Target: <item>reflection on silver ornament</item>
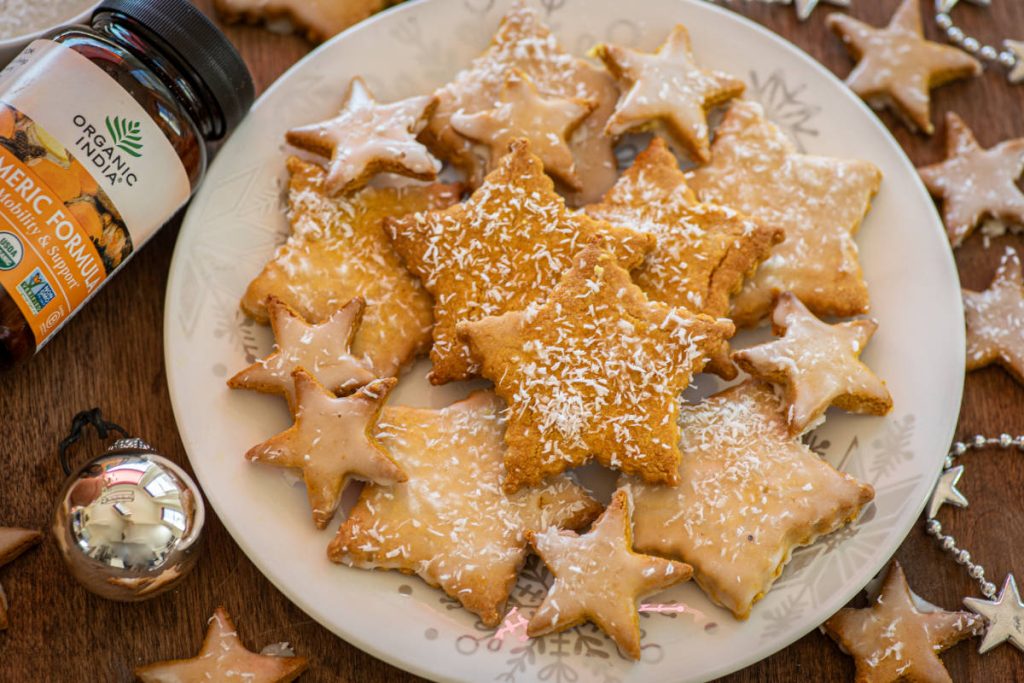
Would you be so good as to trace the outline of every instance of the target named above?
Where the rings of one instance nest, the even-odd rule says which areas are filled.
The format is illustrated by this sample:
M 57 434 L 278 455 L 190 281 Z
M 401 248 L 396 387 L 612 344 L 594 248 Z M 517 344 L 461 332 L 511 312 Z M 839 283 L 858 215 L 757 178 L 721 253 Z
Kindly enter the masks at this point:
M 105 598 L 121 601 L 135 601 L 150 598 L 170 589 L 189 573 L 198 558 L 206 510 L 198 488 L 188 474 L 140 439 L 128 438 L 116 441 L 106 452 L 91 460 L 69 476 L 58 499 L 52 529 L 60 553 L 73 576 L 89 590 Z

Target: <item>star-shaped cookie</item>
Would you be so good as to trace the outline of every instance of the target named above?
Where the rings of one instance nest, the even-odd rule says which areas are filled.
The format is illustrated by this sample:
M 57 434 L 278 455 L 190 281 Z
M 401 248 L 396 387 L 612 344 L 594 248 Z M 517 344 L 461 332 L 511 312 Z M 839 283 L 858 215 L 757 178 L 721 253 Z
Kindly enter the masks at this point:
M 684 25 L 677 23 L 661 47 L 652 55 L 616 45 L 600 44 L 593 50 L 624 89 L 613 114 L 607 122 L 606 132 L 611 135 L 620 135 L 629 131 L 643 129 L 656 122 L 664 123 L 670 132 L 698 161 L 705 162 L 709 159 L 709 129 L 706 115 L 710 109 L 742 94 L 745 85 L 742 81 L 723 72 L 704 69 L 698 66 L 693 55 L 689 33 Z
M 307 658 L 295 656 L 273 656 L 257 654 L 246 649 L 240 639 L 235 626 L 226 610 L 219 606 L 209 621 L 209 626 L 200 653 L 192 659 L 181 659 L 155 663 L 135 668 L 135 674 L 142 683 L 190 683 L 202 681 L 244 681 L 248 683 L 288 683 L 299 677 L 308 667 Z
M 386 229 L 410 271 L 419 276 L 427 290 L 434 295 L 434 317 L 431 381 L 436 384 L 471 378 L 480 371 L 464 342 L 456 338 L 456 322 L 470 321 L 523 308 L 544 298 L 573 259 L 594 238 L 607 237 L 621 264 L 629 268 L 639 265 L 654 243 L 654 236 L 609 224 L 569 210 L 544 172 L 541 160 L 531 153 L 528 142 L 521 138 L 510 145 L 510 151 L 468 201 L 445 210 L 424 212 L 386 222 Z
M 892 561 L 878 596 L 872 602 L 871 607 L 862 609 L 844 608 L 822 625 L 823 630 L 847 653 L 855 659 L 857 683 L 885 683 L 897 681 L 952 681 L 938 655 L 962 640 L 980 633 L 984 624 L 980 618 L 967 612 L 948 612 L 923 602 L 912 593 L 899 562 Z
M 287 131 L 286 140 L 292 145 L 330 159 L 325 185 L 328 194 L 340 195 L 362 187 L 375 175 L 382 172 L 391 172 L 423 180 L 433 180 L 442 166 L 416 138 L 425 126 L 438 101 L 430 96 L 414 97 L 388 104 L 378 103 L 360 77 L 351 80 L 340 114 L 332 119 Z
M 610 223 L 653 234 L 658 242 L 642 264 L 631 272 L 636 283 L 652 299 L 714 317 L 728 316 L 730 298 L 784 236 L 782 229 L 770 227 L 731 209 L 713 204 L 701 204 L 687 184 L 675 158 L 661 138 L 654 138 L 602 200 L 584 208 L 587 214 Z
M 925 184 L 931 193 L 943 201 L 943 218 L 951 244 L 955 247 L 960 246 L 982 220 L 990 217 L 1008 223 L 1024 227 L 1024 195 L 1015 182 L 1024 172 L 1024 137 L 1004 141 L 989 149 L 982 148 L 972 132 L 957 114 L 948 111 L 946 135 L 947 159 L 943 162 L 918 169 Z
M 228 380 L 228 387 L 248 389 L 285 396 L 293 413 L 297 410 L 293 374 L 296 369 L 303 368 L 331 392 L 342 393 L 372 381 L 375 377 L 367 362 L 352 355 L 350 348 L 366 304 L 361 298 L 353 299 L 320 324 L 309 324 L 298 312 L 272 296 L 267 299 L 267 309 L 276 342 L 274 352 L 265 358 L 260 359 Z
M 430 295 L 404 267 L 382 228 L 383 219 L 416 211 L 445 208 L 459 200 L 459 186 L 441 184 L 380 189 L 370 187 L 343 198 L 328 198 L 323 187 L 325 172 L 317 166 L 292 158 L 287 162 L 291 175 L 289 196 L 292 233 L 248 287 L 241 303 L 244 312 L 262 323 L 268 321 L 267 302 L 272 295 L 293 308 L 313 324 L 324 321 L 348 301 L 359 296 L 368 303 L 352 345 L 353 356 L 369 359 L 378 376 L 394 376 L 412 359 L 429 348 L 433 320 Z
M 467 138 L 486 144 L 490 150 L 490 159 L 499 159 L 515 138 L 527 138 L 533 152 L 542 160 L 545 170 L 567 186 L 578 191 L 582 188 L 568 140 L 575 129 L 593 110 L 595 102 L 578 98 L 566 98 L 542 94 L 526 73 L 518 69 L 513 69 L 501 90 L 495 108 L 469 114 L 463 111 L 455 112 L 451 117 L 451 125 L 455 131 Z
M 790 292 L 779 297 L 772 315 L 773 333 L 781 339 L 734 352 L 733 359 L 739 367 L 755 377 L 783 385 L 788 405 L 787 418 L 791 433 L 799 434 L 814 426 L 831 404 L 852 412 L 883 415 L 892 409 L 892 399 L 884 382 L 858 358 L 877 328 L 876 321 L 864 319 L 830 325 L 819 320 Z
M 910 125 L 928 134 L 935 130 L 930 118 L 930 90 L 953 80 L 981 74 L 981 63 L 964 51 L 957 48 L 928 41 L 923 36 L 919 0 L 904 0 L 885 28 L 876 28 L 843 14 L 830 14 L 826 23 L 843 41 L 857 64 L 846 80 L 847 86 L 870 103 L 890 106 Z
M 967 330 L 967 370 L 978 369 L 994 362 L 1000 364 L 1019 382 L 1024 383 L 1024 276 L 1019 256 L 1015 249 L 1007 248 L 1002 257 L 994 278 L 988 289 L 981 292 L 962 290 Z
M 600 243 L 588 245 L 541 305 L 457 325 L 459 334 L 468 341 L 475 357 L 481 362 L 481 374 L 495 383 L 495 391 L 509 403 L 505 490 L 538 485 L 544 478 L 595 459 L 605 466 L 638 475 L 653 483 L 678 484 L 678 417 L 680 395 L 713 352 L 734 332 L 732 323 L 650 301 Z
M 624 655 L 639 660 L 641 653 L 641 637 L 637 601 L 690 578 L 693 568 L 683 563 L 633 552 L 632 539 L 632 501 L 627 491 L 617 490 L 607 508 L 586 534 L 582 535 L 552 527 L 530 535 L 530 544 L 550 570 L 554 580 L 543 601 L 528 623 L 527 632 L 531 637 L 562 631 L 590 620 L 612 638 Z
M 501 622 L 505 604 L 528 553 L 527 533 L 550 527 L 579 528 L 594 520 L 601 506 L 568 477 L 557 477 L 543 487 L 506 495 L 500 486 L 501 466 L 505 450 L 503 404 L 492 392 L 479 391 L 462 401 L 440 410 L 386 407 L 380 423 L 379 439 L 409 475 L 409 481 L 390 487 L 367 485 L 327 551 L 331 561 L 368 569 L 393 569 L 416 574 L 429 584 L 441 588 L 492 628 Z
M 882 179 L 879 170 L 869 162 L 798 154 L 792 141 L 776 126 L 765 119 L 761 105 L 752 102 L 740 101 L 733 103 L 716 132 L 710 163 L 688 174 L 687 179 L 703 201 L 715 203 L 739 211 L 770 227 L 781 228 L 786 236 L 734 299 L 731 317 L 738 326 L 754 325 L 770 312 L 773 300 L 781 292 L 792 291 L 817 315 L 847 316 L 867 312 L 869 297 L 862 275 L 854 236 Z
M 42 536 L 38 531 L 18 528 L 0 527 L 0 568 L 12 561 L 28 549 L 41 541 Z M 0 585 L 0 631 L 7 629 L 9 625 L 8 615 L 7 611 L 8 607 L 7 599 L 2 587 Z
M 504 17 L 488 48 L 450 82 L 437 91 L 438 105 L 423 135 L 437 154 L 465 172 L 471 185 L 475 187 L 482 183 L 486 172 L 495 168 L 504 150 L 492 155 L 451 127 L 451 118 L 457 111 L 470 115 L 494 108 L 509 76 L 516 68 L 527 74 L 544 96 L 567 99 L 576 98 L 593 103 L 595 108 L 572 133 L 569 143 L 575 162 L 575 173 L 582 191 L 569 193 L 569 203 L 575 207 L 596 200 L 615 180 L 617 173 L 613 138 L 604 133 L 605 125 L 614 108 L 618 92 L 613 78 L 604 70 L 565 52 L 534 9 L 517 2 Z
M 696 404 L 682 407 L 680 448 L 684 454 L 678 473 L 681 484 L 675 488 L 650 485 L 631 477 L 627 480 L 634 497 L 635 546 L 638 551 L 676 558 L 693 566 L 695 580 L 714 602 L 730 610 L 737 618 L 746 619 L 753 603 L 762 598 L 780 575 L 793 550 L 842 527 L 858 517 L 860 509 L 874 497 L 873 488 L 839 472 L 788 432 L 783 405 L 767 384 L 749 380 Z
M 250 461 L 302 470 L 315 525 L 322 530 L 330 523 L 340 503 L 343 490 L 351 477 L 387 486 L 406 481 L 406 474 L 391 458 L 374 436 L 378 418 L 389 393 L 397 382 L 394 378 L 374 380 L 350 396 L 339 398 L 320 384 L 301 368 L 294 373 L 297 403 L 294 425 L 289 429 L 250 449 L 245 455 Z

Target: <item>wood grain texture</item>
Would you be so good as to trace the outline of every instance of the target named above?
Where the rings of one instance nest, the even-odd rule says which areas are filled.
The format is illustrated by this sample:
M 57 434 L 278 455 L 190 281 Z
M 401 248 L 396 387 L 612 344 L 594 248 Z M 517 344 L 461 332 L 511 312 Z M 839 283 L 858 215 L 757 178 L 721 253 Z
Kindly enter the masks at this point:
M 217 605 L 224 605 L 234 617 L 244 642 L 255 649 L 286 639 L 311 660 L 311 670 L 300 680 L 369 683 L 418 680 L 340 641 L 288 602 L 253 566 L 228 535 L 214 514 L 208 518 L 208 546 L 195 572 L 178 590 L 143 604 L 129 605 L 106 602 L 83 591 L 63 569 L 53 544 L 49 541 L 0 571 L 0 578 L 11 600 L 11 629 L 0 634 L 0 683 L 131 680 L 131 667 L 149 661 L 190 655 L 199 650 L 207 619 Z M 45 529 L 62 479 L 54 450 L 75 411 L 98 404 L 111 419 L 146 437 L 182 465 L 189 467 L 176 431 L 165 380 L 162 335 L 164 291 L 178 220 L 161 232 L 32 363 L 0 379 L 0 459 L 5 465 L 0 481 L 0 524 Z M 1009 570 L 1024 572 L 1024 503 L 1019 492 L 1024 478 L 1024 460 L 1019 453 L 993 452 L 970 455 L 961 488 L 972 503 L 969 511 L 946 509 L 939 515 L 944 524 L 987 568 L 997 585 Z M 986 146 L 1008 137 L 1024 135 L 1024 86 L 1011 86 L 995 68 L 981 78 L 944 87 L 934 92 L 933 111 L 939 130 L 931 139 L 910 133 L 886 113 L 882 116 L 917 166 L 944 157 L 942 113 L 951 109 L 961 114 Z M 987 369 L 968 376 L 958 434 L 1024 433 L 1024 390 L 999 369 Z M 726 679 L 731 682 L 852 679 L 853 664 L 825 637 L 814 631 L 780 653 Z M 973 584 L 915 527 L 898 553 L 912 586 L 926 598 L 948 609 L 956 608 L 964 595 L 975 594 Z M 841 44 L 823 26 L 830 7 L 823 3 L 806 24 L 798 23 L 792 7 L 735 1 L 729 6 L 792 40 L 842 77 L 852 66 Z M 229 27 L 228 34 L 246 57 L 261 91 L 310 48 L 303 40 L 249 27 Z M 955 680 L 1024 681 L 1024 657 L 1007 645 L 980 658 L 973 642 L 954 647 L 943 658 Z M 1024 38 L 1024 2 L 997 0 L 988 10 L 963 3 L 954 16 L 967 31 L 988 41 L 1009 37 Z M 956 255 L 965 287 L 987 287 L 1004 243 L 1024 248 L 1023 238 L 1006 236 L 987 249 L 974 237 Z M 852 14 L 876 25 L 886 21 L 899 0 L 854 0 Z M 934 25 L 927 21 L 929 37 L 938 38 Z M 210 0 L 197 2 L 208 11 Z

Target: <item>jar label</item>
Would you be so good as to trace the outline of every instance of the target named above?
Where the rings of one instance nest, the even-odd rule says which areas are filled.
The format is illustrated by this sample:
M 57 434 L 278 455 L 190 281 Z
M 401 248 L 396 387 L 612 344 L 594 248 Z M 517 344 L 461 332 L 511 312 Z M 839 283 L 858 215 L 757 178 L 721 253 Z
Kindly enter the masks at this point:
M 98 66 L 71 49 L 51 41 L 36 41 L 0 74 L 0 282 L 29 322 L 39 346 L 69 318 L 132 253 L 155 233 L 190 196 L 189 178 L 174 148 L 143 107 Z

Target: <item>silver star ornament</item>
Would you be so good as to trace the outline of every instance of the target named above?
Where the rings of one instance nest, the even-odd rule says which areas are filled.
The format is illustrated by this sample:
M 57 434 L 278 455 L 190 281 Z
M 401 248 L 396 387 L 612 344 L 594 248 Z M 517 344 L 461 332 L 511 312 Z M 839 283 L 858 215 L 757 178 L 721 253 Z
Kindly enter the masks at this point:
M 1016 56 L 1016 62 L 1009 73 L 1008 78 L 1010 82 L 1015 84 L 1024 82 L 1024 41 L 1004 40 L 1004 47 Z
M 1010 573 L 1006 578 L 998 598 L 994 600 L 986 600 L 978 598 L 965 598 L 963 602 L 967 608 L 985 618 L 988 624 L 984 637 L 979 647 L 979 654 L 983 654 L 1004 642 L 1009 641 L 1020 650 L 1024 651 L 1024 602 L 1022 602 L 1014 576 Z
M 803 21 L 809 17 L 821 0 L 794 0 L 798 18 Z M 852 0 L 824 0 L 830 4 L 843 7 L 850 7 Z
M 936 0 L 936 11 L 939 12 L 948 14 L 958 4 L 960 0 Z M 991 0 L 967 0 L 973 4 L 986 7 L 990 5 Z
M 944 470 L 939 479 L 933 492 L 928 505 L 927 518 L 934 518 L 941 507 L 945 504 L 950 504 L 960 507 L 967 507 L 968 502 L 964 495 L 955 487 L 964 472 L 964 465 L 957 466 Z

